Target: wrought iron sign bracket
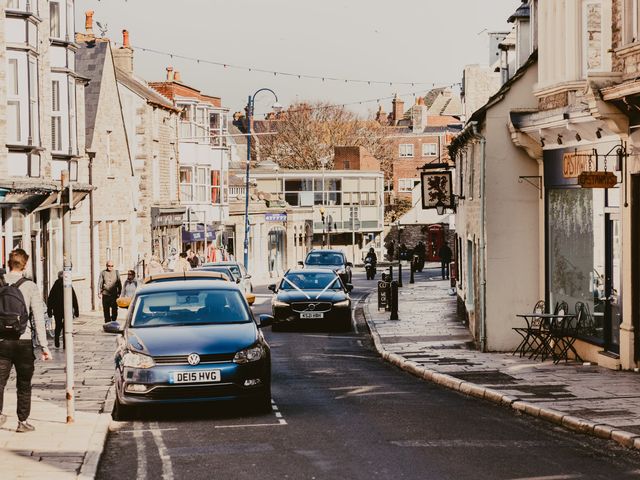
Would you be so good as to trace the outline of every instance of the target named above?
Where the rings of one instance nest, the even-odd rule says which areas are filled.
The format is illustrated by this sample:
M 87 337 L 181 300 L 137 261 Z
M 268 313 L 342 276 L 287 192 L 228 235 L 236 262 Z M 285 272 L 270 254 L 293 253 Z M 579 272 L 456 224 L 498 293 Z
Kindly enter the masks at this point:
M 540 176 L 519 176 L 518 179 L 518 183 L 523 183 L 523 181 L 528 183 L 536 188 L 539 192 L 539 198 L 542 199 L 542 177 Z

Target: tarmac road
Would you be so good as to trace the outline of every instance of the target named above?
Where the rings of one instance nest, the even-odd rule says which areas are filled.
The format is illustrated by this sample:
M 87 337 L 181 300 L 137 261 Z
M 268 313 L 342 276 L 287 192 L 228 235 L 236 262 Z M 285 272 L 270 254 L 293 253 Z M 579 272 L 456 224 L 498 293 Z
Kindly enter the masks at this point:
M 513 411 L 444 389 L 409 375 L 383 362 L 371 348 L 369 338 L 361 324 L 361 312 L 356 308 L 354 332 L 348 334 L 314 331 L 266 333 L 272 347 L 273 371 L 273 412 L 260 416 L 232 405 L 188 406 L 149 410 L 137 421 L 114 424 L 97 475 L 98 479 L 346 479 L 496 479 L 523 480 L 640 478 L 640 454 L 607 442 L 575 434 L 528 417 L 514 415 Z M 354 275 L 354 301 L 377 283 L 365 281 L 363 272 Z M 268 313 L 270 304 L 266 288 L 256 288 L 258 298 L 255 313 Z

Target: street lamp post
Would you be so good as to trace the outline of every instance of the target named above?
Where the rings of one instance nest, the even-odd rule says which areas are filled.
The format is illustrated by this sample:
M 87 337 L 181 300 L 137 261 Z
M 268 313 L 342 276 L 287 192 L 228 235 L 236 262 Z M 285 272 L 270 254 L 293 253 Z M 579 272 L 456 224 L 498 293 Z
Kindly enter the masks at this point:
M 282 108 L 278 103 L 278 98 L 274 91 L 268 88 L 261 88 L 248 97 L 247 112 L 247 154 L 245 192 L 245 214 L 244 237 L 244 266 L 248 271 L 249 227 L 249 206 L 250 174 L 251 150 L 251 131 L 253 111 L 255 98 L 257 94 L 263 91 L 271 92 L 275 98 L 276 102 L 272 107 L 278 113 Z

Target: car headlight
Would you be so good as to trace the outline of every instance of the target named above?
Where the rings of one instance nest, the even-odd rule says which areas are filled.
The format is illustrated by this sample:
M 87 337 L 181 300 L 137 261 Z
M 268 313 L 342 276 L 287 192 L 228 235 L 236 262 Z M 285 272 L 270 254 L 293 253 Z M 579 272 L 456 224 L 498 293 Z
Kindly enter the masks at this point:
M 349 307 L 349 300 L 342 300 L 344 301 L 340 301 L 333 304 L 334 307 L 339 307 L 337 308 L 344 307 Z
M 288 303 L 276 300 L 273 300 L 272 302 L 272 306 L 276 308 L 286 308 L 290 306 Z
M 252 347 L 240 351 L 236 353 L 233 359 L 234 363 L 243 364 L 257 361 L 261 359 L 265 356 L 265 352 L 264 348 L 260 345 Z
M 122 359 L 122 363 L 124 367 L 139 368 L 152 368 L 155 364 L 153 358 L 147 355 L 129 351 L 124 355 Z

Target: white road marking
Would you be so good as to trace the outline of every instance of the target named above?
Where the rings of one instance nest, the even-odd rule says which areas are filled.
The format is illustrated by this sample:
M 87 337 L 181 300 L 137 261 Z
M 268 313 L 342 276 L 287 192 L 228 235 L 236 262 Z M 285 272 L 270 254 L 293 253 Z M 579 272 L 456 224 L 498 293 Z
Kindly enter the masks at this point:
M 524 477 L 512 479 L 510 480 L 567 480 L 571 479 L 582 478 L 582 475 L 569 474 L 567 475 L 556 475 L 550 476 L 528 477 Z
M 284 420 L 280 420 L 278 423 L 258 424 L 231 425 L 217 425 L 213 427 L 217 429 L 230 428 L 239 428 L 262 427 L 269 427 L 286 425 L 286 422 Z
M 141 429 L 133 430 L 116 430 L 113 432 L 118 433 L 127 433 L 146 432 L 150 432 L 153 430 L 151 429 L 145 429 L 139 428 Z M 179 430 L 176 428 L 162 428 L 158 429 L 155 430 L 159 431 L 172 431 Z
M 157 422 L 152 422 L 150 425 L 152 434 L 155 442 L 158 449 L 159 456 L 161 460 L 162 464 L 162 469 L 163 473 L 162 476 L 163 480 L 173 480 L 174 476 L 170 457 L 168 454 L 166 446 L 163 440 L 161 431 Z
M 145 480 L 147 477 L 147 465 L 146 458 L 144 441 L 143 436 L 143 431 L 140 426 L 139 422 L 134 422 L 134 429 L 133 431 L 136 445 L 137 463 L 137 468 L 136 479 L 141 480 Z

